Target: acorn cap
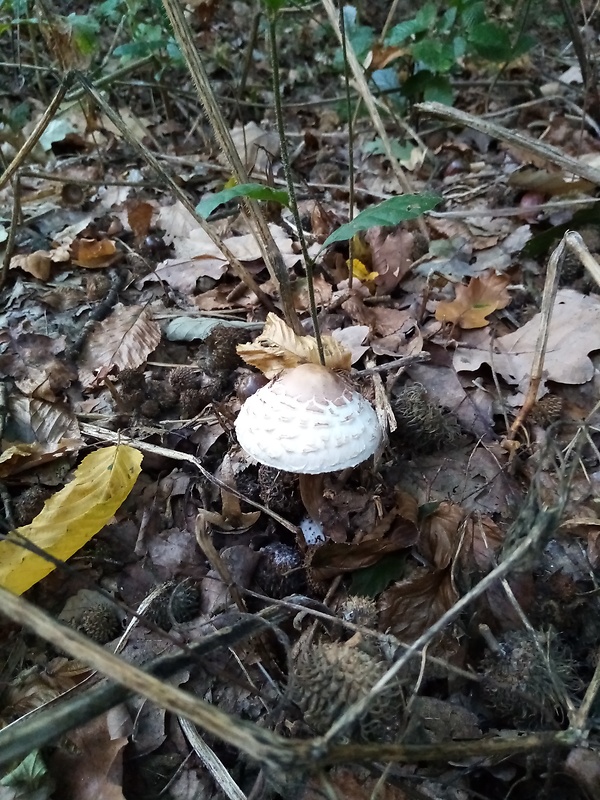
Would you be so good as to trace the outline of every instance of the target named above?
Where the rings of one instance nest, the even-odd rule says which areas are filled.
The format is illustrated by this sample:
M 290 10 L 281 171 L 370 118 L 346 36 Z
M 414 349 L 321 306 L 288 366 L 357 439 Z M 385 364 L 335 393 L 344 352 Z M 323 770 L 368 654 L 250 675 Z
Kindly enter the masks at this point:
M 235 429 L 239 444 L 255 460 L 270 467 L 300 474 L 317 474 L 331 472 L 355 466 L 369 458 L 377 449 L 382 439 L 382 433 L 375 410 L 359 393 L 353 390 L 337 375 L 325 367 L 315 364 L 303 364 L 283 373 L 246 400 L 236 420 Z

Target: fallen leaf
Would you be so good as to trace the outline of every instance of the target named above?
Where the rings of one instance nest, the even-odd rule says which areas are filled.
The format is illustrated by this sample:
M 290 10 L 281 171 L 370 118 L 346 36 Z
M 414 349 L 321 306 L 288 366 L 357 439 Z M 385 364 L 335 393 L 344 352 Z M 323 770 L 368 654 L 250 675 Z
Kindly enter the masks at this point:
M 133 729 L 131 718 L 123 705 L 116 707 L 67 734 L 67 746 L 58 748 L 53 754 L 49 765 L 57 783 L 57 795 L 72 800 L 125 800 L 122 788 L 123 750 Z
M 279 374 L 283 369 L 290 368 L 306 363 L 320 363 L 316 339 L 311 336 L 299 336 L 281 319 L 273 313 L 269 313 L 262 333 L 253 343 L 238 345 L 237 352 L 244 361 L 262 371 L 270 379 Z M 331 336 L 321 336 L 326 365 L 332 369 L 349 369 L 351 365 L 351 354 Z
M 89 336 L 82 352 L 79 370 L 80 381 L 85 388 L 89 388 L 95 381 L 99 371 L 109 371 L 115 366 L 121 369 L 135 369 L 144 363 L 148 356 L 160 343 L 161 333 L 158 323 L 154 321 L 143 306 L 126 306 L 118 304 L 108 318 L 101 323 L 96 323 Z
M 436 307 L 435 317 L 438 321 L 457 324 L 464 329 L 470 329 L 484 327 L 489 324 L 487 317 L 496 310 L 506 307 L 510 302 L 510 296 L 506 289 L 512 280 L 508 276 L 489 271 L 478 277 L 472 278 L 467 286 L 457 285 L 455 290 L 456 296 L 454 301 L 440 301 Z
M 20 595 L 56 568 L 41 556 L 33 553 L 16 543 L 23 538 L 58 559 L 65 560 L 69 558 L 106 525 L 130 492 L 141 470 L 142 454 L 134 448 L 124 445 L 102 448 L 84 458 L 74 475 L 73 480 L 48 500 L 40 514 L 28 525 L 19 528 L 11 534 L 11 538 L 0 542 L 0 586 Z
M 431 571 L 418 568 L 409 579 L 399 582 L 382 593 L 378 605 L 381 614 L 379 618 L 381 629 L 389 632 L 408 643 L 412 642 L 441 617 L 458 600 L 458 595 L 453 586 L 450 570 Z
M 224 531 L 238 533 L 246 530 L 257 522 L 261 514 L 260 510 L 249 512 L 242 512 L 239 498 L 224 489 L 220 489 L 222 508 L 220 513 L 200 509 L 198 513 L 206 523 L 213 525 Z M 230 455 L 226 454 L 221 464 L 219 476 L 222 481 L 233 488 L 237 488 Z
M 419 551 L 429 563 L 439 569 L 444 569 L 449 566 L 455 555 L 460 538 L 459 530 L 465 514 L 460 506 L 449 501 L 443 501 L 434 512 L 426 517 L 422 524 L 418 544 Z
M 548 340 L 544 363 L 544 373 L 538 397 L 544 395 L 546 380 L 569 384 L 580 384 L 591 380 L 594 374 L 594 364 L 587 354 L 600 348 L 600 298 L 594 295 L 586 296 L 570 289 L 560 289 L 558 293 L 549 326 Z M 531 370 L 542 318 L 538 314 L 521 328 L 494 341 L 486 341 L 473 349 L 459 348 L 454 355 L 453 363 L 456 370 L 475 371 L 483 364 L 490 364 L 509 384 L 517 384 L 522 392 L 526 392 L 531 376 Z
M 141 240 L 148 232 L 155 209 L 153 205 L 147 202 L 135 199 L 127 202 L 127 221 L 137 240 Z
M 78 266 L 89 269 L 100 269 L 108 267 L 121 257 L 121 253 L 117 251 L 116 244 L 110 239 L 93 240 L 89 239 L 75 239 L 71 246 L 71 252 L 72 262 Z

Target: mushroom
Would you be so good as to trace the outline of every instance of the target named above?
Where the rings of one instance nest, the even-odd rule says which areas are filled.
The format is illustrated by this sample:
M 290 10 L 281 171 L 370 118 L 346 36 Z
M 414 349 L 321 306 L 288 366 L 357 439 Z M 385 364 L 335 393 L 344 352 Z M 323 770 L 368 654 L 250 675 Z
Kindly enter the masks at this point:
M 311 362 L 284 371 L 245 401 L 235 423 L 235 428 L 239 444 L 255 460 L 270 467 L 299 474 L 301 495 L 308 513 L 318 520 L 323 474 L 356 466 L 374 454 L 382 440 L 382 431 L 375 410 L 360 394 L 352 389 L 343 379 L 326 367 Z M 320 476 L 320 480 L 311 480 L 306 476 Z

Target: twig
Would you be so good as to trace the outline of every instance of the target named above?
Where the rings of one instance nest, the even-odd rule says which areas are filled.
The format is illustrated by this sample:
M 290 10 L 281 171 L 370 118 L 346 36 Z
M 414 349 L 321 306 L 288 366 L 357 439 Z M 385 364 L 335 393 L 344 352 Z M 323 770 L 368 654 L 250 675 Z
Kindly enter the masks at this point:
M 544 288 L 540 313 L 541 318 L 534 356 L 530 372 L 529 386 L 525 400 L 518 415 L 512 424 L 506 440 L 508 442 L 513 441 L 537 400 L 537 396 L 543 373 L 543 368 L 549 333 L 549 328 L 559 282 L 560 272 L 560 267 L 564 258 L 566 246 L 566 235 L 556 247 L 549 260 Z M 511 453 L 515 452 L 514 448 Z
M 191 76 L 198 91 L 198 95 L 210 122 L 218 144 L 229 163 L 238 184 L 249 183 L 249 178 L 246 169 L 235 146 L 213 90 L 210 78 L 205 68 L 188 23 L 185 18 L 183 7 L 178 0 L 161 0 L 172 25 L 175 36 L 183 54 Z M 274 240 L 264 215 L 257 201 L 245 198 L 244 204 L 252 223 L 252 227 L 271 278 L 278 286 L 286 321 L 295 332 L 301 334 L 303 331 L 295 309 L 288 270 L 281 253 Z
M 523 561 L 530 552 L 556 528 L 566 500 L 564 497 L 556 508 L 545 510 L 539 509 L 533 523 L 528 514 L 520 515 L 513 525 L 513 529 L 523 528 L 528 531 L 517 546 L 508 553 L 506 558 L 465 595 L 462 597 L 417 639 L 371 689 L 367 695 L 348 708 L 340 718 L 332 725 L 323 738 L 324 746 L 330 745 L 347 729 L 351 728 L 368 708 L 373 700 L 402 669 L 415 652 L 421 650 L 451 623 L 455 621 L 468 606 Z
M 44 112 L 42 116 L 29 136 L 6 169 L 0 177 L 0 189 L 2 189 L 13 177 L 21 165 L 26 159 L 37 143 L 48 125 L 58 110 L 69 86 L 72 80 L 72 73 L 67 73 L 63 79 L 57 91 Z
M 247 497 L 240 492 L 213 475 L 203 467 L 199 459 L 190 454 L 173 450 L 126 436 L 118 432 L 85 423 L 81 423 L 80 428 L 82 433 L 95 439 L 110 442 L 128 444 L 142 451 L 147 452 L 177 461 L 184 461 L 191 464 L 208 480 L 214 484 L 265 513 L 280 524 L 295 534 L 299 534 L 299 528 L 265 506 Z
M 475 129 L 493 138 L 500 139 L 534 154 L 560 167 L 566 171 L 585 179 L 596 185 L 600 185 L 600 170 L 584 162 L 568 156 L 557 148 L 481 118 L 436 102 L 427 102 L 414 105 L 415 109 L 429 115 L 442 118 L 457 124 Z

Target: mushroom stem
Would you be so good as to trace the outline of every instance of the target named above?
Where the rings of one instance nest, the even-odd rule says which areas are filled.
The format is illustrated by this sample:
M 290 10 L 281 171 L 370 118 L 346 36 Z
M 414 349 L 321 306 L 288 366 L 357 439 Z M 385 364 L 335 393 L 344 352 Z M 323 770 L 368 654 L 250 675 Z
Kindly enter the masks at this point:
M 301 498 L 308 515 L 314 522 L 321 523 L 321 511 L 325 473 L 317 474 L 299 474 L 299 483 Z

